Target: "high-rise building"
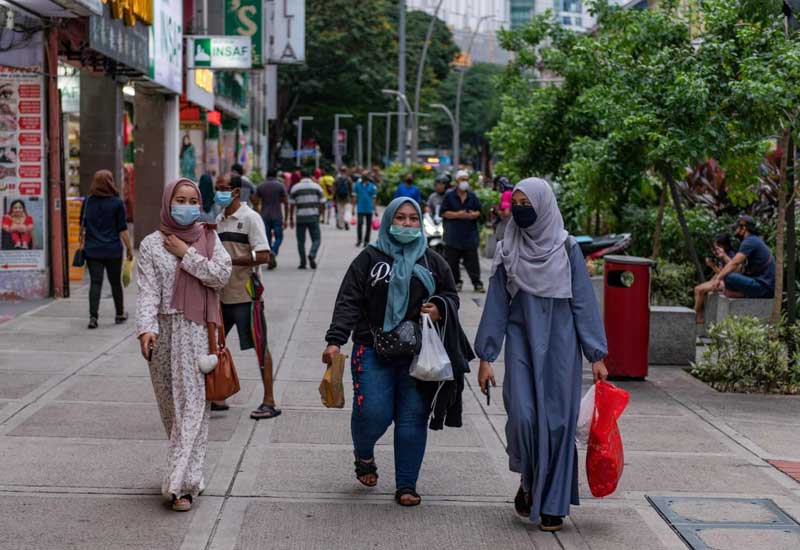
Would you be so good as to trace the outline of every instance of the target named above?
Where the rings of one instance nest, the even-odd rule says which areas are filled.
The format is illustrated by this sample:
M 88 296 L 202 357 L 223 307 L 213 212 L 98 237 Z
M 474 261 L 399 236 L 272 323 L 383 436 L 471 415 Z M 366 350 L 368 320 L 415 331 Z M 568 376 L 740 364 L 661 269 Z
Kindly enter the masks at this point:
M 496 35 L 500 29 L 509 27 L 508 14 L 508 0 L 444 0 L 437 16 L 446 23 L 453 32 L 455 41 L 463 52 L 467 52 L 474 33 L 475 37 L 470 57 L 472 61 L 506 64 L 509 58 L 508 53 L 499 46 Z M 433 14 L 440 0 L 407 0 L 408 10 L 420 10 Z M 478 28 L 478 33 L 473 32 Z
M 510 25 L 512 29 L 525 25 L 535 15 L 543 13 L 547 10 L 551 10 L 555 18 L 563 25 L 577 31 L 581 31 L 592 28 L 595 24 L 595 20 L 588 11 L 588 2 L 584 0 L 508 0 Z M 611 0 L 612 3 L 623 5 L 631 2 L 631 0 Z M 648 0 L 641 0 L 646 4 Z

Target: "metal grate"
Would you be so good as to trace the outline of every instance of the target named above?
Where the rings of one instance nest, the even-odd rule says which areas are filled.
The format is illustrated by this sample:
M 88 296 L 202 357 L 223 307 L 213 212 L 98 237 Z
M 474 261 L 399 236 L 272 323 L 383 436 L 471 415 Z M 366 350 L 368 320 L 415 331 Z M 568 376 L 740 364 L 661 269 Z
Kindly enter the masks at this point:
M 716 550 L 703 540 L 710 536 L 712 531 L 717 532 L 721 530 L 736 530 L 744 536 L 757 532 L 767 535 L 766 531 L 770 531 L 769 535 L 785 535 L 800 538 L 800 525 L 770 499 L 687 497 L 656 497 L 646 496 L 650 503 L 692 550 Z

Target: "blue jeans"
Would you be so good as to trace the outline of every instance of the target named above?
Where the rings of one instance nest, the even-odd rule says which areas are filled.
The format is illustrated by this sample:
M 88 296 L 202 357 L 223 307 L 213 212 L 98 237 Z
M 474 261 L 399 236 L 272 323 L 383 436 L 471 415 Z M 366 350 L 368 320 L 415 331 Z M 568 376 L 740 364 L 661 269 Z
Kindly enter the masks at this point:
M 774 297 L 774 291 L 764 286 L 751 277 L 738 273 L 730 273 L 725 279 L 725 285 L 726 289 L 735 292 L 740 292 L 747 298 L 753 299 L 766 298 L 770 298 Z
M 282 220 L 272 220 L 264 218 L 263 219 L 266 231 L 267 238 L 271 249 L 275 256 L 277 256 L 283 240 L 283 224 Z
M 354 400 L 351 421 L 351 429 L 356 457 L 363 460 L 374 459 L 374 445 L 384 434 L 394 421 L 394 451 L 396 487 L 415 489 L 425 451 L 427 436 L 428 405 L 409 373 L 410 360 L 400 361 L 390 361 L 380 358 L 373 348 L 355 344 L 353 351 L 352 370 L 354 389 Z
M 301 265 L 305 265 L 306 261 L 305 245 L 306 241 L 306 231 L 308 231 L 312 241 L 311 249 L 307 255 L 315 259 L 321 244 L 321 234 L 320 227 L 318 222 L 312 222 L 310 223 L 297 223 L 296 228 L 296 233 L 299 256 L 300 254 Z

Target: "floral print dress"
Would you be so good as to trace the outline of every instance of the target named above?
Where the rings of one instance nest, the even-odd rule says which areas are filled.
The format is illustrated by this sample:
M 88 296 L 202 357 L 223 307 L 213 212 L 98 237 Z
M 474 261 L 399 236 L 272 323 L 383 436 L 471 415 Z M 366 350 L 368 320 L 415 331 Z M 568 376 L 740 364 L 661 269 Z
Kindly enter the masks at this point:
M 170 307 L 176 271 L 180 268 L 197 278 L 208 287 L 219 290 L 225 286 L 230 276 L 232 268 L 230 257 L 217 237 L 212 259 L 206 259 L 191 246 L 181 261 L 164 248 L 162 233 L 156 232 L 147 236 L 140 245 L 137 276 L 138 288 L 136 322 L 137 335 L 149 332 L 159 335 L 149 366 L 151 378 L 163 423 L 169 438 L 167 474 L 162 486 L 162 492 L 165 497 L 190 495 L 195 498 L 204 488 L 203 468 L 207 447 L 210 412 L 210 403 L 205 400 L 205 376 L 197 367 L 197 357 L 208 353 L 208 340 L 207 327 L 185 319 L 181 312 Z

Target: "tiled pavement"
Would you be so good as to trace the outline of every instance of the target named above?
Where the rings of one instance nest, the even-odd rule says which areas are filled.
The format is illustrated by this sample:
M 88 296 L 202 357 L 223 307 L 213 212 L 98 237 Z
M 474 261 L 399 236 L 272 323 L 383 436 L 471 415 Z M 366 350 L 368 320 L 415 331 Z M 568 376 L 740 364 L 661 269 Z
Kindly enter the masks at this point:
M 425 504 L 417 509 L 400 509 L 393 503 L 391 433 L 376 450 L 382 476 L 375 490 L 363 488 L 353 479 L 348 410 L 326 410 L 319 401 L 317 386 L 323 370 L 319 360 L 338 284 L 355 252 L 353 233 L 326 229 L 318 271 L 297 272 L 294 242 L 290 235 L 281 253 L 278 270 L 265 274 L 270 340 L 277 366 L 277 393 L 284 415 L 274 421 L 252 422 L 246 413 L 258 402 L 258 374 L 251 353 L 235 353 L 244 388 L 228 413 L 213 414 L 206 474 L 208 487 L 192 512 L 181 516 L 164 507 L 158 494 L 165 458 L 165 440 L 144 364 L 139 356 L 132 326 L 113 326 L 110 298 L 103 301 L 100 330 L 86 331 L 86 287 L 77 289 L 70 300 L 56 301 L 0 325 L 0 549 L 126 548 L 133 549 L 359 549 L 363 548 L 444 549 L 566 548 L 587 549 L 679 549 L 687 547 L 646 500 L 645 496 L 693 496 L 770 498 L 792 517 L 800 518 L 800 484 L 766 461 L 800 461 L 800 399 L 793 397 L 718 394 L 679 369 L 652 368 L 648 382 L 620 384 L 631 392 L 631 404 L 620 422 L 626 453 L 626 470 L 617 493 L 601 501 L 590 496 L 582 473 L 582 506 L 575 508 L 562 533 L 550 536 L 514 516 L 510 502 L 518 482 L 507 470 L 504 449 L 504 415 L 498 392 L 489 408 L 471 385 L 466 391 L 465 428 L 432 434 L 419 485 Z M 771 548 L 785 540 L 747 529 L 709 534 L 716 548 Z M 483 296 L 464 292 L 461 316 L 468 333 L 475 334 Z M 132 309 L 133 288 L 125 296 Z M 498 379 L 502 380 L 503 364 L 497 364 Z

